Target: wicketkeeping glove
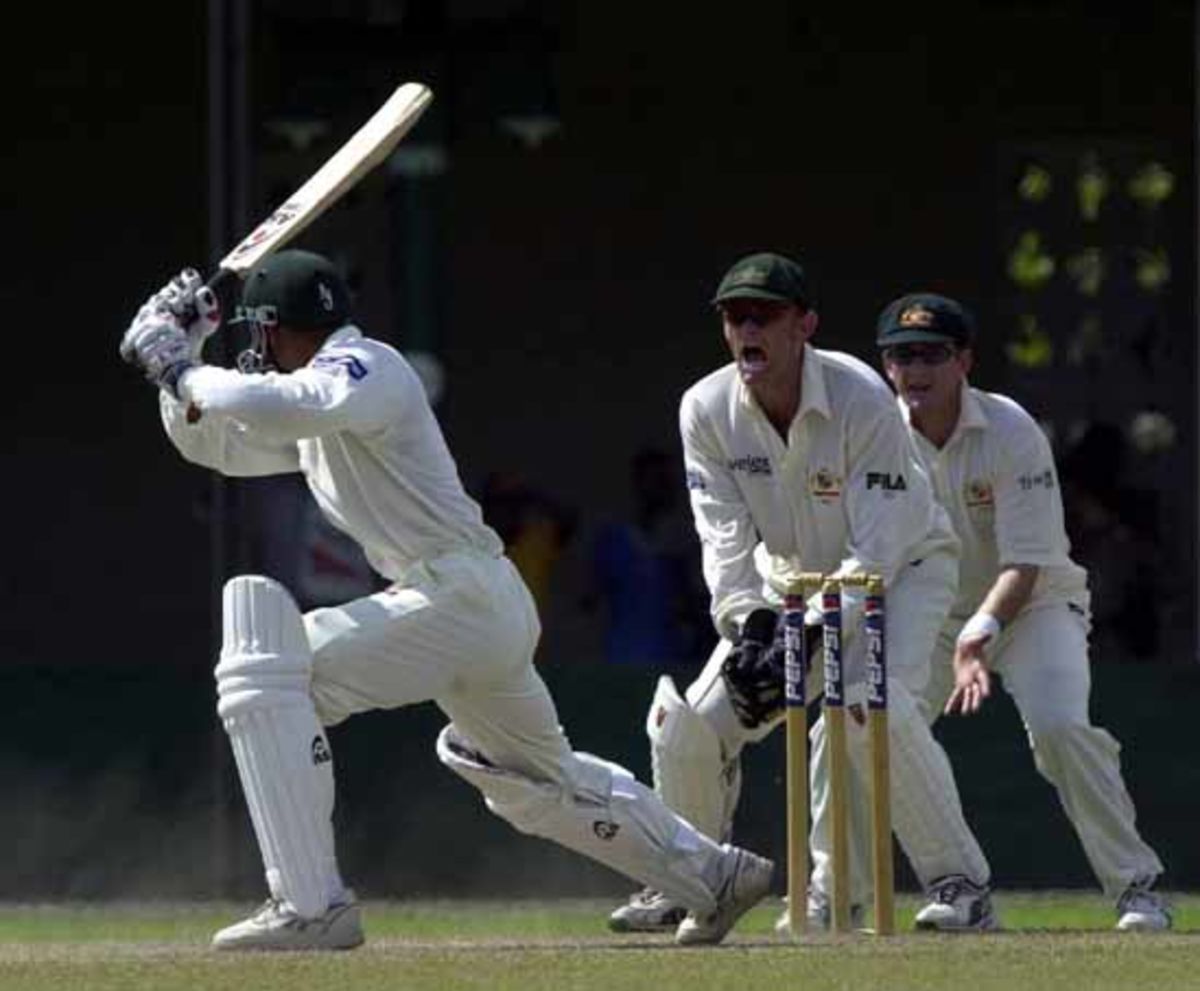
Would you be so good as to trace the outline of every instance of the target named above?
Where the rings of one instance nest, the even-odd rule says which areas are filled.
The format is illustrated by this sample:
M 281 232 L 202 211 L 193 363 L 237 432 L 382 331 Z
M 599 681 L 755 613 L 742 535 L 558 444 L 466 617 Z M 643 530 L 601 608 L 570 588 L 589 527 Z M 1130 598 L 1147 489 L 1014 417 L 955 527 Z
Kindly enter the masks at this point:
M 771 721 L 783 711 L 784 705 L 786 648 L 784 638 L 785 626 L 773 610 L 764 608 L 753 611 L 746 619 L 740 637 L 724 661 L 722 674 L 730 701 L 740 722 L 746 727 L 752 729 Z M 809 658 L 813 657 L 822 632 L 820 624 L 805 626 L 806 653 Z
M 722 674 L 730 701 L 740 722 L 747 728 L 755 728 L 770 720 L 782 710 L 784 689 L 783 653 L 781 639 L 776 650 L 776 633 L 783 630 L 775 610 L 761 608 L 753 611 L 745 620 L 740 636 L 723 663 Z

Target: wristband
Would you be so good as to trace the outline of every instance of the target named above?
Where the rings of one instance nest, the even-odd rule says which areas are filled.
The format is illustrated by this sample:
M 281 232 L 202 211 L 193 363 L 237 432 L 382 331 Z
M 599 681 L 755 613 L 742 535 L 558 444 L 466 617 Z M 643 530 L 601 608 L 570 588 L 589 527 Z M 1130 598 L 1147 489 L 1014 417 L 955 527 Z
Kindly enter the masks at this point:
M 985 642 L 998 638 L 1001 630 L 1001 623 L 992 615 L 985 612 L 977 612 L 964 625 L 958 635 L 956 642 L 960 644 L 967 640 L 980 639 Z

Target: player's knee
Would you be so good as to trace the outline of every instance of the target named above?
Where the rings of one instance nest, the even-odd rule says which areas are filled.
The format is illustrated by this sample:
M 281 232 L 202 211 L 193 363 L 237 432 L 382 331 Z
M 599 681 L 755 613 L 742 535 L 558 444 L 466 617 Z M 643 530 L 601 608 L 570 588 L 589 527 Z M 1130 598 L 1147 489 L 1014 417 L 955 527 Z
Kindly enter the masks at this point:
M 283 586 L 270 578 L 249 575 L 235 577 L 225 584 L 223 595 L 223 640 L 220 657 L 215 672 L 219 695 L 218 712 L 225 719 L 259 708 L 271 708 L 296 703 L 301 695 L 307 701 L 310 689 L 312 658 L 301 614 L 292 597 Z
M 559 783 L 539 782 L 495 764 L 485 755 L 451 723 L 444 727 L 436 741 L 437 756 L 444 765 L 479 790 L 489 810 L 504 819 L 520 832 L 535 835 L 540 833 L 539 825 L 562 800 L 563 788 Z

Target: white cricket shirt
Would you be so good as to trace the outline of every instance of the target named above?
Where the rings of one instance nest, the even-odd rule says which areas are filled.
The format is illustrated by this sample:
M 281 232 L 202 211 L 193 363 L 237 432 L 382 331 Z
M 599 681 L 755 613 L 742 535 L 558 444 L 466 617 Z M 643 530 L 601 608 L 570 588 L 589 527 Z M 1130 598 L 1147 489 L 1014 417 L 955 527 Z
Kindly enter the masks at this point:
M 772 570 L 781 575 L 796 571 L 831 573 L 875 572 L 889 584 L 901 568 L 937 548 L 956 545 L 947 515 L 937 504 L 888 385 L 868 365 L 848 355 L 805 346 L 800 405 L 784 441 L 753 398 L 731 362 L 688 388 L 681 401 L 680 424 L 691 505 L 702 548 L 704 574 L 712 596 L 712 613 L 719 632 L 728 637 L 751 610 L 768 603 L 767 591 L 754 563 L 754 550 L 760 539 L 772 559 Z
M 467 495 L 417 374 L 396 350 L 348 325 L 334 332 L 306 366 L 291 373 L 246 374 L 213 366 L 202 366 L 185 373 L 180 384 L 182 402 L 161 391 L 161 411 L 166 432 L 185 459 L 228 475 L 241 476 L 302 472 L 318 505 L 331 522 L 359 543 L 373 568 L 389 579 L 398 581 L 412 564 L 466 548 L 497 556 L 504 550 L 498 535 L 485 524 L 478 504 Z M 195 403 L 205 414 L 195 425 L 185 421 L 187 403 Z
M 946 508 L 962 544 L 959 593 L 951 615 L 962 620 L 976 611 L 1004 565 L 1033 564 L 1041 569 L 1026 609 L 1047 603 L 1069 601 L 1083 607 L 1087 600 L 1085 570 L 1071 560 L 1057 473 L 1050 445 L 1040 426 L 1019 404 L 1007 397 L 972 388 L 964 383 L 959 421 L 945 445 L 940 450 L 910 425 L 910 432 L 934 484 L 937 498 Z M 909 409 L 899 400 L 900 411 L 908 423 Z

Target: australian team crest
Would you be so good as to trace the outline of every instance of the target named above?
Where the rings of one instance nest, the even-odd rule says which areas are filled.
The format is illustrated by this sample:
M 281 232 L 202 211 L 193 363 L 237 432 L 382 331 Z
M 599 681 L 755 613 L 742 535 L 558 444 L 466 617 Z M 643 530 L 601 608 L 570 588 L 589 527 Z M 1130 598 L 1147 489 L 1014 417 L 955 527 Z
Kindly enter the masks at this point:
M 838 475 L 828 468 L 820 467 L 810 473 L 809 478 L 809 489 L 812 496 L 820 500 L 834 500 L 840 498 L 842 491 L 842 480 Z
M 899 324 L 903 327 L 927 327 L 932 325 L 934 318 L 933 311 L 920 304 L 915 304 L 904 309 L 899 316 Z
M 965 503 L 968 508 L 992 507 L 994 503 L 994 496 L 991 484 L 986 479 L 971 479 L 965 483 L 964 488 Z

